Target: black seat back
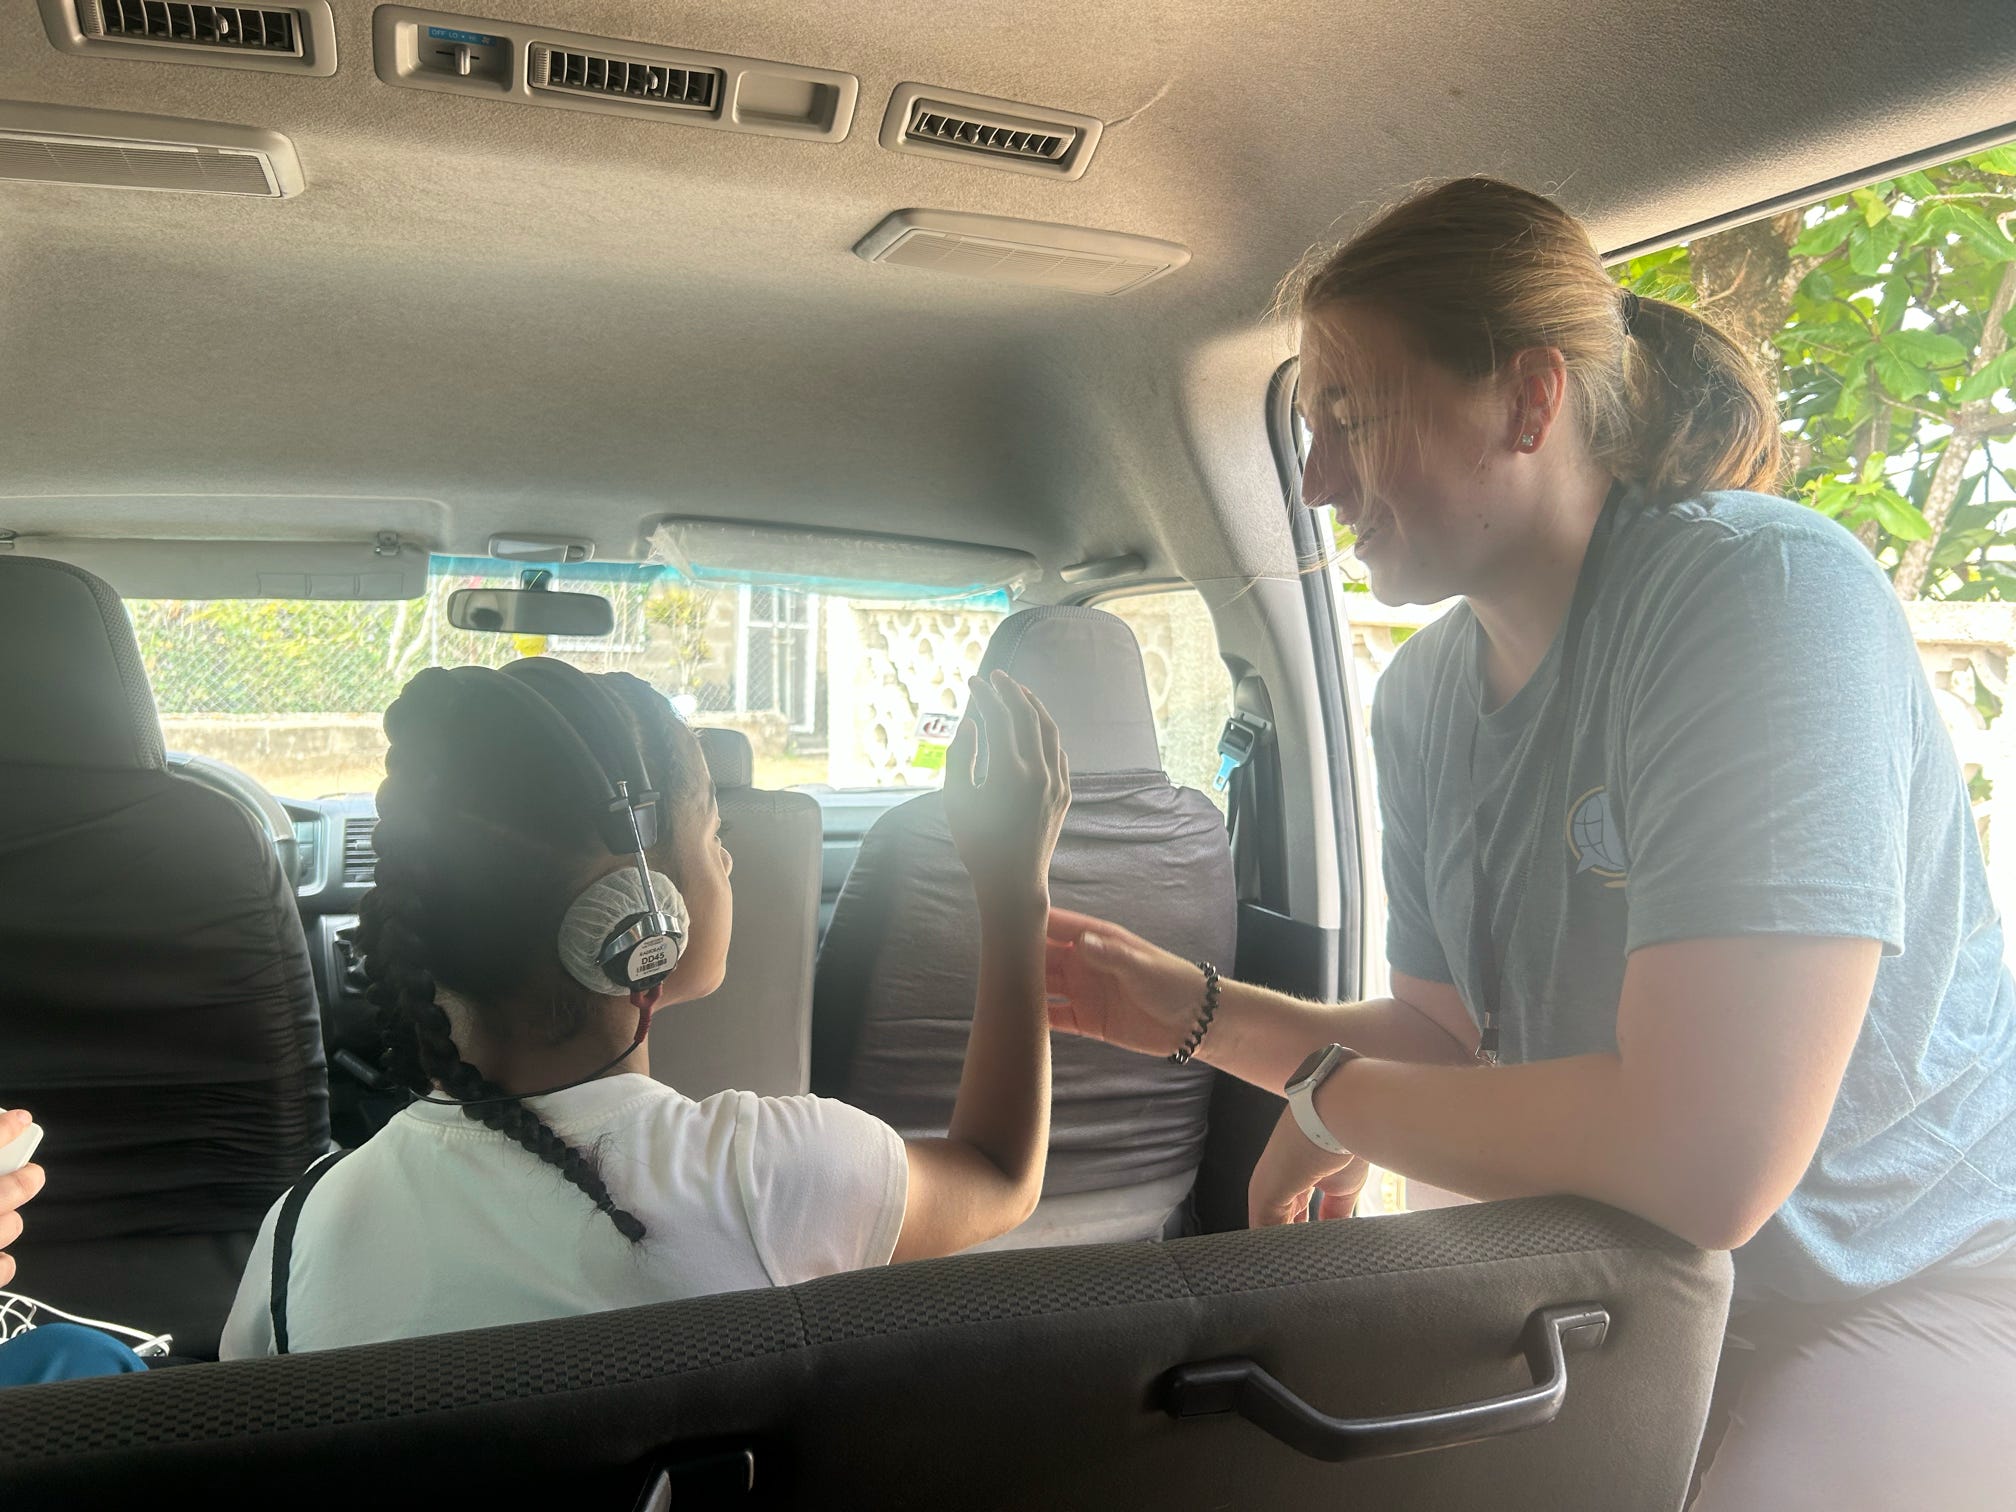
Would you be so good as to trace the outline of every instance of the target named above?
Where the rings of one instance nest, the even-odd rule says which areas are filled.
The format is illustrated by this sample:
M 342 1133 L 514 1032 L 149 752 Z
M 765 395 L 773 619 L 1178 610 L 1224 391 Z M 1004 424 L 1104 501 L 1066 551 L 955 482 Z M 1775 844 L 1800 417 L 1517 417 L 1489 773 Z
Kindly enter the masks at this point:
M 972 1255 L 843 1275 L 805 1284 L 510 1328 L 0 1392 L 0 1474 L 10 1510 L 127 1504 L 175 1484 L 206 1503 L 328 1508 L 438 1506 L 445 1486 L 468 1504 L 630 1510 L 661 1466 L 680 1476 L 670 1507 L 875 1508 L 1492 1508 L 1496 1512 L 1613 1512 L 1678 1508 L 1704 1418 L 1727 1306 L 1729 1263 L 1592 1203 L 1543 1199 L 1146 1244 Z M 1170 1414 L 1183 1368 L 1246 1361 L 1333 1419 L 1409 1414 L 1532 1390 L 1534 1315 L 1562 1306 L 1609 1319 L 1599 1347 L 1565 1354 L 1566 1386 L 1552 1421 L 1510 1433 L 1512 1413 L 1439 1433 L 1402 1425 L 1301 1434 L 1292 1418 L 1277 1423 L 1297 1449 L 1241 1413 L 1269 1417 L 1263 1398 L 1225 1393 L 1226 1366 L 1192 1375 L 1188 1419 Z M 1334 1463 L 1305 1452 L 1346 1440 L 1360 1451 L 1424 1451 Z
M 1173 785 L 1161 768 L 1152 708 L 1138 645 L 1125 622 L 1100 610 L 1066 607 L 1023 610 L 997 627 L 982 670 L 1003 669 L 1033 690 L 1057 718 L 1075 793 L 1053 860 L 1049 885 L 1054 905 L 1107 918 L 1192 960 L 1210 959 L 1230 972 L 1236 923 L 1233 870 L 1222 816 L 1202 793 Z M 910 1137 L 944 1133 L 960 1079 L 978 976 L 978 918 L 971 885 L 953 846 L 940 794 L 929 794 L 885 813 L 863 842 L 821 950 L 814 995 L 813 1088 L 863 1107 Z M 1214 1077 L 1202 1063 L 1183 1066 L 1060 1035 L 1053 1042 L 1052 1138 L 1043 1205 L 1011 1242 L 1072 1242 L 1156 1236 L 1187 1194 L 1203 1150 Z
M 0 662 L 0 776 L 9 794 L 0 811 L 0 1106 L 29 1106 L 48 1133 L 38 1157 L 50 1175 L 16 1251 L 20 1290 L 66 1310 L 175 1334 L 177 1351 L 212 1351 L 254 1231 L 276 1196 L 328 1142 L 327 1088 L 310 966 L 292 889 L 267 836 L 238 801 L 168 770 L 152 701 L 125 611 L 106 584 L 62 562 L 0 557 L 0 636 L 17 651 Z

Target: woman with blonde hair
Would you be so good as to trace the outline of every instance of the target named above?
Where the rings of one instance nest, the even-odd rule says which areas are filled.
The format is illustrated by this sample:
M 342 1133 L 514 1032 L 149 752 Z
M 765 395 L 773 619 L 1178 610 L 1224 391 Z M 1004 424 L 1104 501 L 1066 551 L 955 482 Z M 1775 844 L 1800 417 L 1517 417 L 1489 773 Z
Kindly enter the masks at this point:
M 1049 977 L 1057 1026 L 1152 1054 L 1187 1050 L 1290 1099 L 1250 1188 L 1256 1225 L 1305 1219 L 1312 1187 L 1348 1198 L 1367 1160 L 1475 1198 L 1576 1193 L 1637 1213 L 1704 1247 L 1734 1250 L 1736 1296 L 1697 1509 L 2006 1507 L 2013 1463 L 2002 1436 L 2016 1412 L 2016 1003 L 1965 784 L 1899 604 L 1878 564 L 1836 523 L 1779 497 L 1776 401 L 1742 351 L 1689 309 L 1620 292 L 1580 223 L 1545 197 L 1484 178 L 1421 192 L 1307 265 L 1290 288 L 1300 328 L 1305 503 L 1335 506 L 1382 601 L 1464 603 L 1407 642 L 1379 682 L 1374 718 L 1392 996 L 1329 1007 L 1225 982 L 1210 1014 L 1196 969 L 1098 920 L 1054 914 Z

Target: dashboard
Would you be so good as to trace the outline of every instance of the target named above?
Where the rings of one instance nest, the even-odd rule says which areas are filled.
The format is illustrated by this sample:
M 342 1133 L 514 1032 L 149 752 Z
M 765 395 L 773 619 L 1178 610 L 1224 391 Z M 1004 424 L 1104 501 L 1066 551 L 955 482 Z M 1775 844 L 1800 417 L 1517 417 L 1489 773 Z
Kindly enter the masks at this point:
M 374 883 L 376 856 L 371 844 L 376 816 L 372 795 L 356 794 L 314 800 L 280 799 L 294 826 L 298 848 L 295 889 L 322 1011 L 325 1043 L 332 1053 L 341 1047 L 369 1055 L 376 1043 L 370 1008 L 363 995 L 364 979 L 351 942 L 361 900 Z

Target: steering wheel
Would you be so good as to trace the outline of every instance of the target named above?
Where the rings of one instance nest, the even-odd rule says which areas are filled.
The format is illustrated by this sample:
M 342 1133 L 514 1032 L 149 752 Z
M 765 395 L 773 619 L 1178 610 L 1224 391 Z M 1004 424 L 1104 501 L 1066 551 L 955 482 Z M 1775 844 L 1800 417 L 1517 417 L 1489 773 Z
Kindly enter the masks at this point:
M 246 773 L 215 758 L 190 753 L 168 752 L 165 760 L 170 771 L 230 798 L 252 814 L 275 851 L 290 889 L 298 884 L 299 844 L 291 817 L 275 797 Z

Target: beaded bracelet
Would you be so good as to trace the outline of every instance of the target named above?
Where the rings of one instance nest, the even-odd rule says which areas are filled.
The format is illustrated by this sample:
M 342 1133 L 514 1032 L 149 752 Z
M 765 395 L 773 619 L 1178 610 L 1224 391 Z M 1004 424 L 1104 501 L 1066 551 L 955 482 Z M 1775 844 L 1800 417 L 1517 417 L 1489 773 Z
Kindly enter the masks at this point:
M 1218 1005 L 1220 990 L 1220 974 L 1211 962 L 1201 961 L 1196 963 L 1204 976 L 1205 996 L 1198 1022 L 1179 1050 L 1166 1057 L 1174 1065 L 1185 1065 L 1192 1059 L 1211 1027 Z

